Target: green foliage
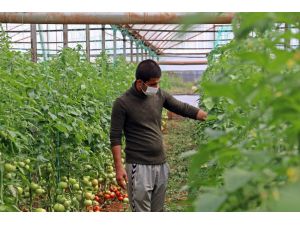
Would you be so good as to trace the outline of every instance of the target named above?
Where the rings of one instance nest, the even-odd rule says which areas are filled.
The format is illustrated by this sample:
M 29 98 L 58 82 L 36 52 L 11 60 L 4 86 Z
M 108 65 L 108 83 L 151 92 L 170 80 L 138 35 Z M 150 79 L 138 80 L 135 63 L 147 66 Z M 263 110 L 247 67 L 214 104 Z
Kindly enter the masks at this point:
M 169 74 L 165 73 L 163 73 L 160 83 L 160 87 L 171 94 L 193 94 L 195 93 L 197 88 L 193 82 L 184 82 L 182 78 L 181 77 L 171 76 Z
M 291 191 L 296 195 L 294 182 L 299 182 L 298 172 L 289 172 L 295 167 L 299 167 L 300 133 L 299 107 L 300 99 L 300 81 L 299 77 L 300 67 L 300 50 L 289 45 L 289 41 L 293 39 L 300 39 L 300 35 L 288 29 L 281 29 L 282 23 L 287 23 L 289 27 L 300 28 L 299 19 L 299 13 L 239 13 L 233 23 L 235 39 L 228 44 L 212 51 L 208 58 L 209 64 L 200 83 L 200 92 L 202 101 L 200 106 L 209 112 L 209 119 L 198 126 L 198 140 L 199 150 L 192 158 L 190 169 L 190 182 L 191 198 L 197 197 L 195 210 L 204 211 L 271 211 L 284 210 L 299 211 L 299 207 L 286 192 Z M 282 202 L 282 207 L 274 207 Z M 216 202 L 212 207 L 211 202 Z
M 2 177 L 0 191 L 0 201 L 7 206 L 13 204 L 17 206 L 32 207 L 33 199 L 32 193 L 21 201 L 15 193 L 16 187 L 20 186 L 26 189 L 33 180 L 46 190 L 45 196 L 39 204 L 50 209 L 54 203 L 57 192 L 56 187 L 63 177 L 72 177 L 79 181 L 83 176 L 90 176 L 101 179 L 107 178 L 107 182 L 113 182 L 113 178 L 108 180 L 106 167 L 112 164 L 112 157 L 110 152 L 109 137 L 110 114 L 113 100 L 131 86 L 135 65 L 126 63 L 121 57 L 115 64 L 110 64 L 106 54 L 99 57 L 95 63 L 88 62 L 80 52 L 80 48 L 74 49 L 66 48 L 56 57 L 48 61 L 37 63 L 31 62 L 29 56 L 20 52 L 10 51 L 8 39 L 2 33 L 0 43 L 0 152 L 0 168 L 7 162 L 17 166 L 17 170 L 10 175 L 6 170 L 1 170 Z M 23 165 L 25 159 L 31 160 L 29 164 Z M 71 210 L 80 210 L 74 206 Z

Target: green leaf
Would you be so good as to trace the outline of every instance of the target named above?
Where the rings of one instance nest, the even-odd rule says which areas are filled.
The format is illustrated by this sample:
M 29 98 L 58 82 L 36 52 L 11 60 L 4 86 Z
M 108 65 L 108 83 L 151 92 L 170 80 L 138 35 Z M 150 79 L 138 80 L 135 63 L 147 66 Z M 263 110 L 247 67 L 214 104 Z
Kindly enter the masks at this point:
M 16 197 L 17 197 L 17 193 L 16 188 L 12 185 L 8 185 L 8 188 L 13 196 Z
M 6 205 L 2 204 L 1 206 L 0 204 L 0 212 L 20 212 L 20 210 L 14 205 Z
M 48 162 L 50 160 L 46 159 L 43 155 L 38 155 L 37 157 L 37 161 L 44 163 L 44 162 Z
M 64 133 L 67 133 L 68 130 L 63 124 L 59 123 L 57 124 L 55 124 L 55 128 L 56 128 L 60 131 Z
M 204 104 L 208 111 L 210 111 L 214 106 L 215 105 L 212 98 L 210 97 L 206 97 L 208 98 L 204 98 L 203 101 Z
M 246 151 L 242 153 L 254 164 L 257 165 L 263 165 L 267 163 L 271 160 L 271 156 L 268 152 L 264 151 Z
M 211 139 L 212 140 L 217 139 L 225 134 L 224 131 L 220 130 L 217 130 L 209 128 L 205 128 L 205 131 L 204 131 Z
M 224 173 L 224 186 L 227 192 L 233 192 L 237 190 L 245 185 L 253 178 L 255 174 L 251 172 L 238 168 L 233 168 L 231 169 L 227 169 Z
M 291 183 L 287 185 L 279 190 L 279 193 L 273 195 L 278 196 L 274 199 L 268 202 L 268 207 L 270 211 L 283 212 L 299 212 L 300 210 L 300 197 L 299 193 L 300 187 L 300 182 L 296 182 L 298 183 Z
M 215 192 L 217 193 L 207 193 L 201 194 L 199 195 L 197 200 L 194 203 L 195 211 L 206 212 L 210 212 L 217 211 L 222 204 L 223 204 L 227 197 L 227 195 L 225 194 L 219 193 Z
M 48 115 L 54 120 L 58 119 L 56 118 L 58 117 L 50 112 L 48 112 Z

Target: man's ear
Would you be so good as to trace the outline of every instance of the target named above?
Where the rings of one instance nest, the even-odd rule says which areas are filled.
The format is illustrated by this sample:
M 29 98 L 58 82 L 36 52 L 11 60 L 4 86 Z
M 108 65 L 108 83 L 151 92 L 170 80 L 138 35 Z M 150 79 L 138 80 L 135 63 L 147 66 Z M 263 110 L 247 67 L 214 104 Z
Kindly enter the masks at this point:
M 139 80 L 136 80 L 136 86 L 139 91 L 143 88 L 142 87 L 143 81 L 141 79 L 137 79 Z

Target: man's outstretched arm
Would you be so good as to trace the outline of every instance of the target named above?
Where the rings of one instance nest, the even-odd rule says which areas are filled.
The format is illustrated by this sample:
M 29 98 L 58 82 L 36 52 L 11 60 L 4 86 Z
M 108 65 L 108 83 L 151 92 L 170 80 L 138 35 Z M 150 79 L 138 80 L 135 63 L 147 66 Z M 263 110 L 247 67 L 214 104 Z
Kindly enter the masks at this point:
M 194 119 L 202 121 L 206 120 L 207 116 L 207 113 L 204 111 L 198 108 L 178 100 L 168 93 L 164 91 L 163 90 L 164 100 L 164 107 L 169 110 L 175 113 L 184 117 L 188 117 Z

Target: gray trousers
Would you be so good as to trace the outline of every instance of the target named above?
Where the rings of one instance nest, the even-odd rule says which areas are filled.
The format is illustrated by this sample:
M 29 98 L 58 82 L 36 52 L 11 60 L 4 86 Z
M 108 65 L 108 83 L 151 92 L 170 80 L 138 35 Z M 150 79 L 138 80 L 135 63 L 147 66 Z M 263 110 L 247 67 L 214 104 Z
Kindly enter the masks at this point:
M 165 196 L 169 174 L 169 167 L 167 163 L 157 165 L 152 165 L 130 164 L 126 164 L 126 169 L 128 180 L 127 188 L 130 205 L 133 212 L 159 212 L 163 211 Z

